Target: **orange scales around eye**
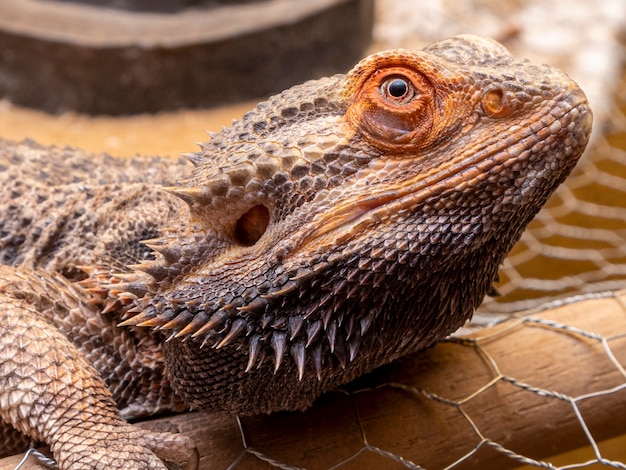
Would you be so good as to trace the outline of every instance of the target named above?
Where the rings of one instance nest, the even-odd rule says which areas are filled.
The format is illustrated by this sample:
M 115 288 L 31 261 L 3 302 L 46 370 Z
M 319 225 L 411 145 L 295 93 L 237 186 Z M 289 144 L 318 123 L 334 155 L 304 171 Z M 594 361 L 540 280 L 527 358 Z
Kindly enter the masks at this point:
M 380 59 L 364 65 L 364 69 L 354 77 L 348 88 L 352 95 L 347 112 L 347 119 L 370 143 L 384 151 L 394 153 L 404 153 L 422 146 L 433 127 L 436 112 L 435 91 L 431 83 L 422 72 L 413 67 L 393 63 L 397 61 L 386 64 Z

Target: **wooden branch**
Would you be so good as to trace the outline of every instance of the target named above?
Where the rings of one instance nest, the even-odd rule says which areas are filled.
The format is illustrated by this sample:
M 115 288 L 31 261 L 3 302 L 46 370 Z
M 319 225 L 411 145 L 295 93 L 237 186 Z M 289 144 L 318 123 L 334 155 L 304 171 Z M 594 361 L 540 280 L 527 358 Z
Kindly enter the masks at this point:
M 454 468 L 508 468 L 519 466 L 520 461 L 509 457 L 499 447 L 531 459 L 543 459 L 590 443 L 581 419 L 596 442 L 626 432 L 626 322 L 626 291 L 610 297 L 587 300 L 519 317 L 502 324 L 441 344 L 412 358 L 381 369 L 340 391 L 325 395 L 307 412 L 241 418 L 241 431 L 236 417 L 198 412 L 141 423 L 142 427 L 183 432 L 195 438 L 201 455 L 201 469 L 225 468 L 237 461 L 235 468 L 270 468 L 268 461 L 275 461 L 287 466 L 309 468 L 327 468 L 346 462 L 338 468 L 405 468 L 399 461 L 404 459 L 427 469 L 445 468 L 459 462 Z M 19 457 L 0 460 L 0 470 L 14 469 Z M 31 463 L 24 469 L 39 468 Z M 594 454 L 587 454 L 585 460 L 594 458 Z

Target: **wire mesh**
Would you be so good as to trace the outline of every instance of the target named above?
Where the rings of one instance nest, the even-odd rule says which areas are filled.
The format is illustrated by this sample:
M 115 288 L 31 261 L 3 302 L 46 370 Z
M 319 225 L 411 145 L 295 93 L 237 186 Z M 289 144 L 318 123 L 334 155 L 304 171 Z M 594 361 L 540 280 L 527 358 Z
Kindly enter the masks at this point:
M 438 469 L 515 468 L 523 465 L 532 468 L 566 469 L 598 467 L 626 468 L 623 452 L 626 409 L 626 290 L 557 302 L 513 317 L 499 325 L 449 339 L 423 354 L 381 369 L 346 388 L 323 397 L 312 409 L 304 413 L 280 413 L 275 415 L 231 418 L 221 428 L 210 431 L 214 436 L 223 434 L 227 428 L 236 429 L 221 462 L 214 453 L 208 455 L 207 468 L 354 469 Z M 577 454 L 553 457 L 557 453 L 583 447 Z M 611 438 L 622 444 L 610 446 Z

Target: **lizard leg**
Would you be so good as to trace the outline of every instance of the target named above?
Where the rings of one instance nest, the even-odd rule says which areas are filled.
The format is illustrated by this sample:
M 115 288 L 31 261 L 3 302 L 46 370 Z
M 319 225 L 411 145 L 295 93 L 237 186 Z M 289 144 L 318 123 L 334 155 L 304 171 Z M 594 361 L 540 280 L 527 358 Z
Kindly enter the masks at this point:
M 0 397 L 0 419 L 35 440 L 48 443 L 61 469 L 163 469 L 167 468 L 154 452 L 168 457 L 193 454 L 193 445 L 189 439 L 183 436 L 170 435 L 166 438 L 160 438 L 152 433 L 135 428 L 121 418 L 110 392 L 96 370 L 67 338 L 43 318 L 33 305 L 0 289 Z

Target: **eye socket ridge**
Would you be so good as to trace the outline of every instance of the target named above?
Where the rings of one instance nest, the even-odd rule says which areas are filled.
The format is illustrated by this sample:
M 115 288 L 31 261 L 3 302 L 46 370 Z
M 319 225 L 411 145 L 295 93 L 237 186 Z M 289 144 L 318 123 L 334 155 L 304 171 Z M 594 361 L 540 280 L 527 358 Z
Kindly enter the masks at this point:
M 404 152 L 423 146 L 427 143 L 429 134 L 438 115 L 438 103 L 436 89 L 428 75 L 415 68 L 398 65 L 392 65 L 387 67 L 381 67 L 362 79 L 346 112 L 346 118 L 370 144 L 389 153 Z

